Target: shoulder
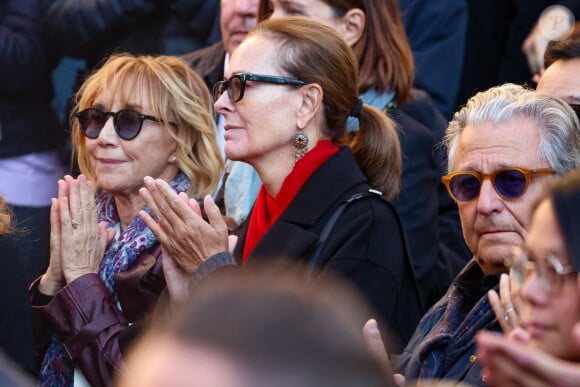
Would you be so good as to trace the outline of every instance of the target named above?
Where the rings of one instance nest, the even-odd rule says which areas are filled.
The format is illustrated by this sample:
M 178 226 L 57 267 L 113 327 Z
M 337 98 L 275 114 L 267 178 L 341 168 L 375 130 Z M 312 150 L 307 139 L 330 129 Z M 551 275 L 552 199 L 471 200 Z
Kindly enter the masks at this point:
M 422 89 L 413 88 L 412 91 L 413 100 L 405 103 L 400 106 L 400 109 L 408 115 L 428 128 L 434 133 L 439 142 L 442 138 L 448 124 L 447 119 L 442 114 L 435 104 L 434 100 Z
M 197 70 L 197 67 L 202 65 L 207 66 L 210 64 L 215 64 L 222 61 L 225 56 L 225 51 L 221 41 L 210 46 L 185 54 L 180 57 L 185 62 L 191 67 Z
M 437 144 L 437 139 L 433 131 L 407 112 L 401 107 L 388 109 L 388 113 L 393 119 L 397 125 L 399 136 L 403 150 L 407 146 L 418 144 L 425 144 L 431 147 Z
M 348 204 L 337 222 L 332 234 L 332 239 L 341 240 L 345 243 L 356 245 L 360 252 L 367 252 L 363 255 L 381 265 L 392 261 L 392 257 L 407 257 L 406 244 L 403 229 L 399 216 L 392 204 L 377 195 L 372 195 L 352 201 Z M 392 254 L 384 254 L 388 250 Z M 395 266 L 389 268 L 396 271 Z

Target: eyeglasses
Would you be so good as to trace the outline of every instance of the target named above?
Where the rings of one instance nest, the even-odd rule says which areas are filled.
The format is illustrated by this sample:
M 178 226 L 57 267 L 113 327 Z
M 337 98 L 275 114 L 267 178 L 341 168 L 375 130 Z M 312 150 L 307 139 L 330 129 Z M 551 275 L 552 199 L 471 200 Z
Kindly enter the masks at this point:
M 526 279 L 535 274 L 544 291 L 548 294 L 556 294 L 561 290 L 563 277 L 577 273 L 575 269 L 572 265 L 563 265 L 558 259 L 551 255 L 546 258 L 541 260 L 529 261 L 522 249 L 518 247 L 514 247 L 512 257 L 507 266 L 511 266 L 510 272 L 510 276 L 513 276 L 517 283 L 523 284 Z
M 442 177 L 442 180 L 452 198 L 457 201 L 468 202 L 476 199 L 479 195 L 483 181 L 487 179 L 491 180 L 493 187 L 500 196 L 506 199 L 511 199 L 519 197 L 525 193 L 532 177 L 537 174 L 555 174 L 555 171 L 549 168 L 529 170 L 523 168 L 513 167 L 497 169 L 490 174 L 486 174 L 475 171 L 465 171 L 455 172 Z
M 144 120 L 150 120 L 156 122 L 162 122 L 158 118 L 140 113 L 132 110 L 126 109 L 115 112 L 106 112 L 96 108 L 89 108 L 82 111 L 74 113 L 73 116 L 78 119 L 80 128 L 82 132 L 87 138 L 94 139 L 98 138 L 99 134 L 109 118 L 109 116 L 113 116 L 114 129 L 118 136 L 124 140 L 131 140 L 137 136 L 141 131 Z
M 304 81 L 297 79 L 279 76 L 254 74 L 248 73 L 238 73 L 233 75 L 228 79 L 218 82 L 214 85 L 213 92 L 214 100 L 218 100 L 221 95 L 226 91 L 230 100 L 233 102 L 238 102 L 243 98 L 246 84 L 247 81 L 250 81 L 283 85 L 299 85 L 301 86 L 306 84 Z

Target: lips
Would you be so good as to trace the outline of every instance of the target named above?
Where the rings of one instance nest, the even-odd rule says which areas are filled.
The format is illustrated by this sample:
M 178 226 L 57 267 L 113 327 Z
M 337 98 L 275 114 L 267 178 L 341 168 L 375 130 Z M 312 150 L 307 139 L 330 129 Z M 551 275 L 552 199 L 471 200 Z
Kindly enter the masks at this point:
M 487 230 L 478 231 L 481 233 L 479 234 L 492 234 L 497 233 L 506 232 L 509 230 L 493 229 L 489 229 Z
M 102 164 L 105 165 L 112 165 L 119 164 L 123 162 L 122 160 L 113 159 L 105 158 L 98 158 L 97 161 Z
M 544 324 L 537 322 L 531 321 L 533 322 L 522 322 L 522 325 L 530 335 L 532 337 L 541 337 L 544 335 L 549 331 L 551 331 L 555 329 L 553 326 Z
M 224 129 L 225 131 L 238 129 L 242 129 L 241 127 L 232 125 L 226 125 L 228 124 L 224 125 Z
M 238 37 L 243 40 L 245 37 L 249 32 L 250 31 L 240 30 L 236 30 L 238 31 L 233 31 L 231 35 L 234 36 Z
M 514 232 L 513 230 L 501 229 L 487 229 L 483 230 L 477 230 L 477 233 L 482 236 L 485 235 L 492 235 L 506 233 Z

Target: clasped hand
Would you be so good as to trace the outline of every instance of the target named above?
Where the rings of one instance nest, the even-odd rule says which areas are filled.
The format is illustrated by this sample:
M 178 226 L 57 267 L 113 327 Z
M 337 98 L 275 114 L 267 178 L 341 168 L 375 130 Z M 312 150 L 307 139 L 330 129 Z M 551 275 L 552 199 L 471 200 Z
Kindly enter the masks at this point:
M 189 294 L 189 281 L 193 273 L 211 256 L 228 250 L 232 251 L 236 241 L 236 237 L 228 235 L 228 227 L 219 209 L 210 196 L 206 196 L 204 200 L 204 210 L 208 220 L 203 219 L 202 210 L 197 200 L 188 198 L 186 192 L 176 193 L 165 180 L 145 177 L 144 182 L 145 187 L 140 190 L 140 194 L 145 203 L 150 210 L 153 217 L 145 211 L 140 211 L 140 216 L 155 235 L 162 246 L 163 254 L 163 268 L 172 304 L 179 304 L 185 302 Z
M 68 175 L 58 182 L 58 197 L 52 199 L 50 218 L 51 229 L 50 246 L 50 259 L 48 269 L 41 278 L 39 291 L 48 295 L 54 295 L 64 286 L 82 275 L 90 273 L 97 273 L 107 245 L 115 235 L 114 229 L 108 228 L 105 222 L 99 223 L 95 202 L 95 192 L 93 183 L 89 181 L 82 175 L 75 179 Z

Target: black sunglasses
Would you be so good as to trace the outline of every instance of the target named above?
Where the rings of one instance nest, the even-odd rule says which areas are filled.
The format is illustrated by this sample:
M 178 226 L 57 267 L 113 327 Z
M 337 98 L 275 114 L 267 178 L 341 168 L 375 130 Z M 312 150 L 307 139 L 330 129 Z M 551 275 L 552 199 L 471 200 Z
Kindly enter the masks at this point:
M 87 138 L 94 139 L 98 138 L 101 131 L 110 116 L 112 116 L 115 131 L 119 137 L 125 140 L 132 140 L 140 133 L 144 120 L 150 120 L 156 122 L 161 122 L 161 120 L 153 116 L 142 114 L 133 110 L 126 109 L 115 112 L 106 112 L 96 108 L 89 108 L 82 111 L 74 113 L 73 116 L 78 119 L 80 128 L 82 132 Z
M 232 75 L 229 79 L 225 79 L 216 83 L 214 86 L 213 91 L 214 100 L 217 101 L 222 94 L 226 91 L 230 100 L 233 102 L 238 102 L 243 98 L 245 89 L 246 82 L 251 81 L 283 85 L 306 85 L 304 81 L 297 79 L 279 76 L 254 74 L 250 73 L 237 73 Z
M 555 171 L 549 168 L 530 170 L 514 167 L 508 168 L 501 168 L 489 174 L 485 174 L 475 171 L 465 171 L 455 172 L 442 177 L 442 181 L 445 185 L 449 193 L 454 200 L 464 202 L 472 201 L 478 197 L 480 192 L 483 180 L 490 179 L 494 188 L 499 195 L 506 199 L 511 199 L 519 197 L 525 193 L 532 177 L 537 174 L 555 174 Z

